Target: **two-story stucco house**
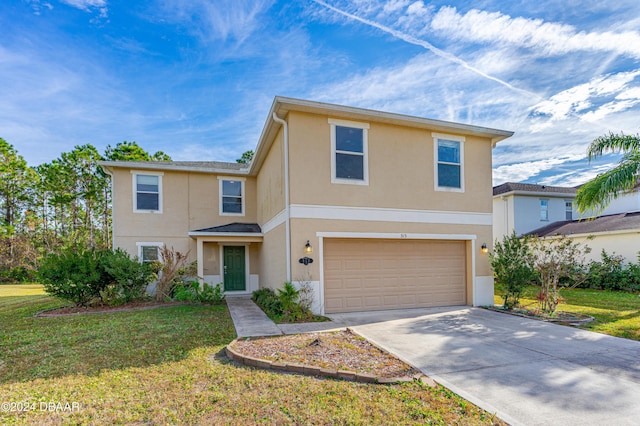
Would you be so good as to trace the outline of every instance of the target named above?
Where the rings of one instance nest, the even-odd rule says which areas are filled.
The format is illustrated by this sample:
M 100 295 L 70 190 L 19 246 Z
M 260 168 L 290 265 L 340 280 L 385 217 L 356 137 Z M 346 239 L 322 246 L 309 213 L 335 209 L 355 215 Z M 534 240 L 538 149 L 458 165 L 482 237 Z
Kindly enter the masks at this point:
M 211 162 L 103 162 L 102 166 L 113 178 L 113 244 L 145 260 L 157 259 L 159 246 L 166 245 L 189 253 L 197 261 L 199 277 L 211 283 L 223 282 L 227 294 L 247 294 L 260 287 L 280 288 L 285 281 L 310 282 L 314 290 L 316 313 L 326 313 L 454 305 L 493 305 L 493 280 L 487 254 L 480 248 L 492 245 L 491 154 L 496 143 L 511 136 L 512 132 L 378 111 L 279 97 L 272 104 L 251 165 Z
M 570 221 L 577 218 L 577 214 L 574 204 L 577 189 L 572 187 L 564 187 L 522 183 L 507 182 L 493 188 L 493 209 L 494 221 L 493 225 L 494 239 L 501 240 L 505 235 L 509 235 L 514 232 L 518 235 L 522 235 L 537 229 L 559 221 Z

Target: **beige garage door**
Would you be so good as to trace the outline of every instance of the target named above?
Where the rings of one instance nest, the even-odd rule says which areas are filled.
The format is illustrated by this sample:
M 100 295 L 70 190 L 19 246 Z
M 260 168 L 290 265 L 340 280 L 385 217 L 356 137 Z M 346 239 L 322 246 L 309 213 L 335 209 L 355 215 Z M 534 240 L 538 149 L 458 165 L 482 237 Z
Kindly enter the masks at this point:
M 325 312 L 330 313 L 409 308 L 459 305 L 466 304 L 465 284 L 466 256 L 465 241 L 411 240 L 324 239 L 324 276 Z

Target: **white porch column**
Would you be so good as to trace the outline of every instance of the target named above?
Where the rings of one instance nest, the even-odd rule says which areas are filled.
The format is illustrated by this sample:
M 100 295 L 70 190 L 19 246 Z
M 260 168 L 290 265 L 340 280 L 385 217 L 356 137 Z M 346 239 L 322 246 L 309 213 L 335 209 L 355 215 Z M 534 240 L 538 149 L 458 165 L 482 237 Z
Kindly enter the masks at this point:
M 197 274 L 200 285 L 202 288 L 204 281 L 204 265 L 203 242 L 203 238 L 196 238 L 197 246 Z

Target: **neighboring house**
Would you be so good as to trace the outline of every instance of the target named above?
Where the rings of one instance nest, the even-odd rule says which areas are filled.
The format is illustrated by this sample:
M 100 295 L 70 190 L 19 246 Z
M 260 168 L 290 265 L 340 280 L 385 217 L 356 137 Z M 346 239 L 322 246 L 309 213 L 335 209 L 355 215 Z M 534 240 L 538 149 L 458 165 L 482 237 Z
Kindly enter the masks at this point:
M 168 245 L 197 259 L 198 275 L 210 283 L 223 282 L 226 294 L 247 294 L 260 287 L 280 288 L 285 281 L 309 282 L 315 294 L 314 312 L 327 313 L 436 306 L 493 304 L 493 279 L 488 257 L 481 247 L 492 243 L 491 166 L 492 148 L 512 132 L 410 116 L 294 99 L 275 97 L 250 165 L 210 162 L 101 162 L 102 167 L 113 177 L 113 244 L 146 261 L 158 259 L 158 246 Z
M 494 240 L 501 240 L 504 235 L 510 235 L 514 230 L 517 235 L 522 235 L 552 223 L 559 221 L 572 220 L 577 217 L 574 202 L 577 190 L 576 188 L 520 183 L 505 183 L 493 188 L 493 234 Z
M 623 256 L 628 262 L 637 263 L 640 249 L 640 211 L 631 212 L 604 215 L 589 219 L 557 222 L 531 232 L 531 233 L 540 237 L 553 237 L 559 235 L 565 235 L 591 248 L 591 252 L 586 256 L 586 260 L 601 260 L 601 253 L 603 249 L 609 254 L 615 253 Z
M 545 237 L 565 235 L 591 247 L 591 253 L 586 256 L 587 260 L 600 260 L 602 250 L 624 256 L 627 261 L 636 262 L 640 245 L 640 195 L 637 187 L 632 191 L 614 200 L 597 217 L 592 211 L 578 216 L 574 201 L 577 188 L 549 186 L 519 183 L 506 183 L 493 188 L 494 239 L 500 240 L 505 235 L 510 234 L 515 230 L 517 235 L 529 234 Z

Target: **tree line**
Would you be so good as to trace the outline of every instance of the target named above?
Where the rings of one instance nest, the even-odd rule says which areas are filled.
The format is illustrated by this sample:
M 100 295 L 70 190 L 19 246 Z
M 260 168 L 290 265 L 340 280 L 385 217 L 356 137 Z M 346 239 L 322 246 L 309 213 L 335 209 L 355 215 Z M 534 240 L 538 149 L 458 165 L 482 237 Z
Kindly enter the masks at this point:
M 32 280 L 40 260 L 47 254 L 78 245 L 93 248 L 106 248 L 110 246 L 111 234 L 111 190 L 109 178 L 97 164 L 100 160 L 123 161 L 172 161 L 162 150 L 151 154 L 134 142 L 125 141 L 112 146 L 108 145 L 103 154 L 90 144 L 76 146 L 69 152 L 65 152 L 51 162 L 31 167 L 11 144 L 0 137 L 0 282 Z

